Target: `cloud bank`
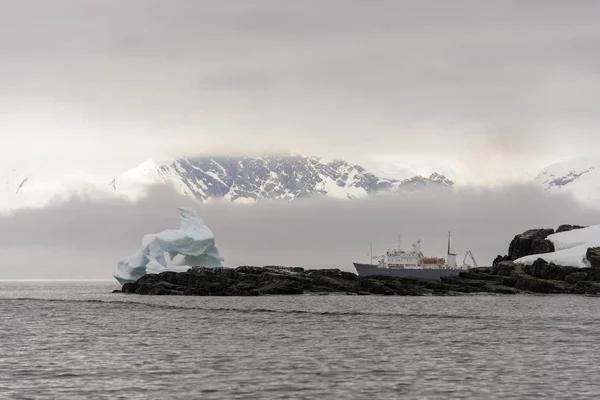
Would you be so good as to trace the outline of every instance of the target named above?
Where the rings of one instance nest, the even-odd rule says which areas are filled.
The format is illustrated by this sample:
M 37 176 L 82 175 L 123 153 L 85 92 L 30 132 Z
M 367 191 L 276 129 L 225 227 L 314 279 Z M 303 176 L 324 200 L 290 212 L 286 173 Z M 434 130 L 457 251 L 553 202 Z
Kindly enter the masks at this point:
M 223 202 L 200 204 L 189 198 L 180 197 L 165 187 L 154 187 L 148 197 L 136 204 L 117 200 L 94 202 L 79 198 L 41 210 L 24 210 L 0 217 L 0 250 L 3 256 L 0 266 L 0 275 L 4 279 L 111 279 L 117 259 L 135 252 L 143 234 L 178 227 L 178 206 L 194 206 L 215 234 L 218 246 L 229 265 L 296 265 L 313 268 L 330 267 L 352 270 L 352 261 L 368 262 L 369 243 L 373 242 L 374 254 L 380 254 L 396 245 L 398 234 L 402 234 L 404 246 L 421 238 L 424 253 L 434 255 L 445 255 L 447 231 L 452 231 L 454 251 L 459 254 L 459 263 L 467 250 L 472 250 L 480 264 L 489 264 L 497 254 L 506 254 L 509 242 L 514 235 L 530 228 L 545 227 L 555 228 L 564 223 L 591 225 L 600 223 L 600 210 L 581 207 L 569 197 L 549 194 L 531 187 L 517 185 L 495 190 L 458 190 L 453 193 L 421 192 L 403 196 L 378 196 L 361 200 L 347 201 L 314 198 L 289 202 L 266 202 L 249 205 L 239 205 Z

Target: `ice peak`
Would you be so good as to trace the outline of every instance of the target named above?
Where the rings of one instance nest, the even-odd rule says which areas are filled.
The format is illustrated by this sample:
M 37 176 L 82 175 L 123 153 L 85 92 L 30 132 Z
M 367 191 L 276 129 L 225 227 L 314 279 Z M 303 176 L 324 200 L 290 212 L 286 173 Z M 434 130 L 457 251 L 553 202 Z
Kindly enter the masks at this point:
M 205 224 L 194 209 L 187 207 L 179 207 L 181 230 L 167 230 L 154 234 L 147 234 L 142 237 L 141 246 L 136 253 L 119 261 L 114 276 L 121 284 L 133 282 L 147 274 L 168 271 L 183 272 L 194 266 L 213 267 L 222 267 L 223 258 L 216 246 L 214 236 L 210 230 Z M 171 261 L 165 259 L 165 254 L 170 254 Z
M 200 217 L 196 210 L 190 207 L 179 207 L 180 217 L 180 226 L 182 231 L 192 231 L 205 230 L 212 235 L 212 234 L 204 222 Z
M 159 168 L 158 164 L 152 159 L 151 158 L 146 160 L 133 169 L 132 170 L 132 171 L 136 170 L 140 171 L 145 170 L 151 170 Z

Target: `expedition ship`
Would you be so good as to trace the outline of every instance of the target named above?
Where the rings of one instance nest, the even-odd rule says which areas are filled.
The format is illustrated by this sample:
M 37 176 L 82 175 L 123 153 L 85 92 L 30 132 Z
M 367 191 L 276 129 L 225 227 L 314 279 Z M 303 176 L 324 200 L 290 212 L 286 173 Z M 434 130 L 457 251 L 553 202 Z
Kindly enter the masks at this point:
M 438 280 L 443 276 L 457 275 L 462 271 L 466 271 L 470 266 L 465 263 L 467 256 L 470 255 L 476 267 L 477 265 L 472 254 L 469 250 L 461 267 L 457 267 L 456 254 L 450 252 L 450 232 L 448 235 L 448 248 L 446 258 L 430 257 L 425 257 L 420 248 L 421 240 L 412 245 L 412 251 L 403 251 L 399 241 L 397 249 L 388 250 L 384 256 L 377 257 L 373 257 L 371 252 L 371 264 L 353 263 L 359 276 L 380 275 L 400 277 L 413 277 Z M 373 264 L 373 258 L 378 259 L 378 264 Z

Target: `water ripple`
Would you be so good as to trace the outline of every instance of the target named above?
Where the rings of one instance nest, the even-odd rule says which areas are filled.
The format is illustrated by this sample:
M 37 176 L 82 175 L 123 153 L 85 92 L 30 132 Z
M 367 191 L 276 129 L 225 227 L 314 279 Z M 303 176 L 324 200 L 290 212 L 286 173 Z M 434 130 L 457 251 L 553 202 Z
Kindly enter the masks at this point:
M 600 352 L 595 351 L 600 329 L 599 299 L 573 296 L 463 296 L 456 297 L 282 296 L 251 298 L 216 297 L 207 298 L 111 295 L 111 284 L 73 283 L 38 284 L 1 282 L 0 287 L 0 399 L 111 399 L 115 398 L 222 399 L 478 399 L 597 398 L 600 386 L 595 378 L 600 371 Z

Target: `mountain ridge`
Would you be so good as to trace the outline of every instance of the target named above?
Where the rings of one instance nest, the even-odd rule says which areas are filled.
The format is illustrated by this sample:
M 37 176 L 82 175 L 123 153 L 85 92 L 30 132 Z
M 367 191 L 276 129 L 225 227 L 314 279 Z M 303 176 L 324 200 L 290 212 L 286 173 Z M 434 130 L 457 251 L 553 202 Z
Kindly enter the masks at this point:
M 274 200 L 292 200 L 314 196 L 342 199 L 354 199 L 383 193 L 400 194 L 436 188 L 455 189 L 455 182 L 436 172 L 400 179 L 373 173 L 359 164 L 339 159 L 326 160 L 320 157 L 284 154 L 252 157 L 234 156 L 207 156 L 174 158 L 158 163 L 150 159 L 133 168 L 112 176 L 89 174 L 83 171 L 54 176 L 46 163 L 37 168 L 7 170 L 1 182 L 0 211 L 11 210 L 27 207 L 32 208 L 44 207 L 56 201 L 66 201 L 74 196 L 103 199 L 116 197 L 136 201 L 146 196 L 151 185 L 169 185 L 179 194 L 207 202 L 218 199 L 241 203 L 251 203 L 265 199 Z M 542 170 L 530 183 L 551 193 L 570 193 L 577 201 L 592 202 L 600 201 L 600 159 L 579 157 L 552 164 Z
M 428 176 L 416 175 L 406 179 L 398 179 L 379 176 L 358 165 L 341 159 L 325 160 L 316 156 L 288 155 L 270 155 L 258 157 L 209 157 L 181 157 L 158 163 L 150 159 L 133 168 L 113 176 L 90 174 L 80 170 L 75 173 L 54 175 L 45 163 L 43 167 L 6 171 L 0 198 L 0 211 L 13 210 L 24 208 L 42 208 L 56 202 L 65 202 L 74 196 L 96 199 L 122 198 L 131 201 L 136 201 L 146 196 L 151 185 L 169 185 L 179 194 L 204 202 L 220 199 L 240 203 L 248 203 L 264 200 L 292 200 L 314 196 L 344 199 L 354 199 L 384 193 L 404 193 L 437 188 L 453 188 L 455 182 L 438 173 L 433 173 Z
M 177 158 L 169 163 L 159 164 L 150 160 L 114 179 L 110 184 L 118 195 L 121 187 L 128 188 L 134 181 L 150 183 L 168 183 L 180 194 L 190 196 L 202 201 L 219 198 L 239 202 L 249 202 L 263 199 L 290 200 L 316 195 L 338 198 L 357 198 L 384 192 L 405 192 L 426 189 L 432 187 L 453 187 L 455 183 L 439 173 L 433 173 L 428 177 L 417 175 L 409 179 L 401 180 L 377 176 L 359 165 L 339 159 L 327 161 L 315 156 L 284 156 L 244 157 L 197 157 Z

